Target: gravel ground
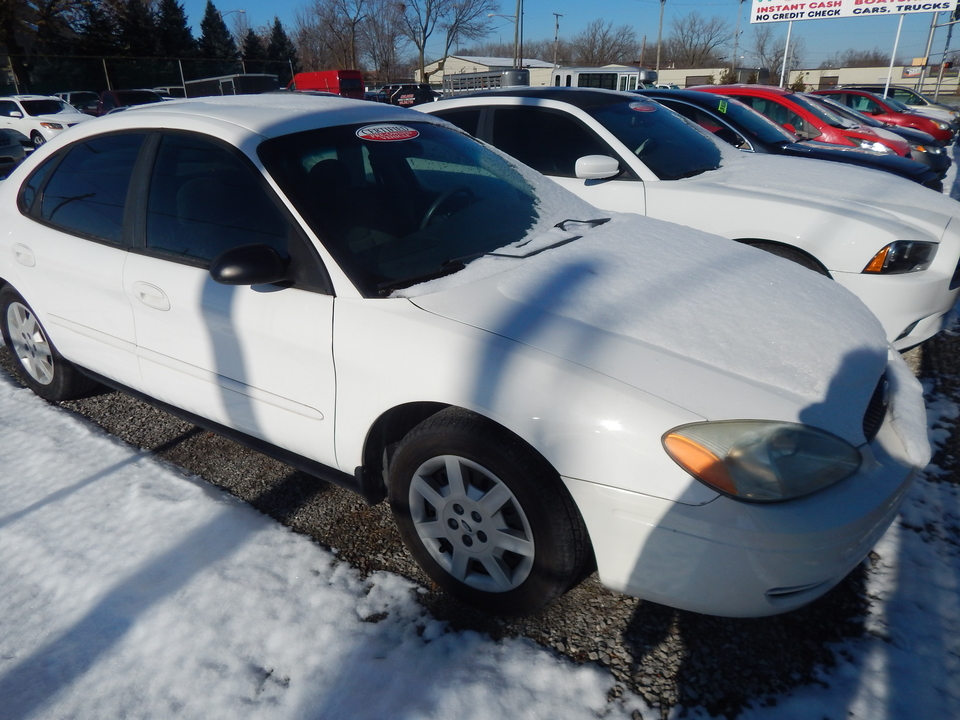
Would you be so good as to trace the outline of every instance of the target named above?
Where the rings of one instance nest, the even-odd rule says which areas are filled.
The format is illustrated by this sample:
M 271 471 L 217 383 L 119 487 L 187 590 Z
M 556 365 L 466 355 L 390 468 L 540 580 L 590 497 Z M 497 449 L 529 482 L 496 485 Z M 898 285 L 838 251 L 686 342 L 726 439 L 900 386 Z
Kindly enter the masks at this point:
M 702 707 L 716 716 L 736 717 L 745 705 L 774 704 L 777 693 L 814 681 L 816 670 L 835 665 L 838 659 L 829 642 L 862 635 L 869 602 L 864 585 L 873 557 L 869 558 L 829 594 L 800 611 L 763 619 L 724 619 L 676 610 L 608 591 L 598 583 L 595 574 L 542 613 L 522 619 L 498 619 L 457 605 L 433 587 L 403 549 L 386 504 L 370 507 L 351 493 L 326 484 L 214 434 L 199 429 L 120 393 L 105 392 L 62 404 L 134 446 L 153 450 L 158 457 L 229 491 L 275 519 L 331 549 L 362 572 L 389 571 L 408 577 L 428 590 L 420 600 L 437 617 L 447 621 L 452 628 L 476 630 L 495 637 L 524 636 L 578 662 L 595 662 L 610 669 L 618 683 L 611 694 L 614 698 L 626 688 L 642 696 L 665 717 L 672 707 Z M 960 356 L 960 335 L 945 333 L 906 356 L 917 374 L 928 381 L 934 392 L 952 398 L 960 397 L 957 360 Z M 946 471 L 945 481 L 956 482 L 956 466 L 960 451 L 953 436 L 934 462 Z M 10 372 L 11 358 L 5 347 L 0 352 L 0 366 Z

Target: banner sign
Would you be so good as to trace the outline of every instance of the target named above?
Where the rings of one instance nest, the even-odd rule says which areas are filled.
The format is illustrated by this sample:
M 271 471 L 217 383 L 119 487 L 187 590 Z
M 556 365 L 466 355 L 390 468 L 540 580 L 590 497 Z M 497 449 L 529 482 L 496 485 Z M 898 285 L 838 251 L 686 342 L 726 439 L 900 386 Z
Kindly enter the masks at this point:
M 798 20 L 810 20 L 847 17 L 871 17 L 933 12 L 954 12 L 960 0 L 944 0 L 921 2 L 914 0 L 810 0 L 802 2 L 789 2 L 785 0 L 752 0 L 751 23 L 780 22 Z

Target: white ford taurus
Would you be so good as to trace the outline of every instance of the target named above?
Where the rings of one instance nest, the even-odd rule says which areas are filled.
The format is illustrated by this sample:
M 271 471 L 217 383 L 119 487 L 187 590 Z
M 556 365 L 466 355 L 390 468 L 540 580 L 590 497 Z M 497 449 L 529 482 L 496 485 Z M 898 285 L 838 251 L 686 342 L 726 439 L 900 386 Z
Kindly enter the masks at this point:
M 41 397 L 56 401 L 88 391 L 94 381 L 116 387 L 272 454 L 305 471 L 360 492 L 370 503 L 388 498 L 409 551 L 437 583 L 465 601 L 501 613 L 528 613 L 556 599 L 595 565 L 608 587 L 693 611 L 754 617 L 793 609 L 822 595 L 858 564 L 895 516 L 900 500 L 929 451 L 920 389 L 871 313 L 841 286 L 760 251 L 673 224 L 601 211 L 439 121 L 410 110 L 337 98 L 268 96 L 166 102 L 102 118 L 43 146 L 0 187 L 0 325 L 24 382 Z

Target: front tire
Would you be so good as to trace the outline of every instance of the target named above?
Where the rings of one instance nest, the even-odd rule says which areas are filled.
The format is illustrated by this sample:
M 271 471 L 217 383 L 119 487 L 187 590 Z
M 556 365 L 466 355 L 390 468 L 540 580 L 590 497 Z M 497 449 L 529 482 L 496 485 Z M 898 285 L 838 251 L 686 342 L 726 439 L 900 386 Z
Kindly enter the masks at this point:
M 458 408 L 449 408 L 423 421 L 402 440 L 391 461 L 389 472 L 389 501 L 403 541 L 419 565 L 441 588 L 466 603 L 495 614 L 526 615 L 550 604 L 580 579 L 589 555 L 589 544 L 582 518 L 560 478 L 547 462 L 518 438 L 487 419 Z
M 39 396 L 50 401 L 60 401 L 74 398 L 94 388 L 96 383 L 80 373 L 75 366 L 62 357 L 50 341 L 45 330 L 31 308 L 18 293 L 8 286 L 0 290 L 0 328 L 4 341 L 10 350 L 19 376 L 26 386 Z
M 31 138 L 34 148 L 38 148 L 46 142 L 46 138 L 40 133 L 35 131 L 31 134 Z

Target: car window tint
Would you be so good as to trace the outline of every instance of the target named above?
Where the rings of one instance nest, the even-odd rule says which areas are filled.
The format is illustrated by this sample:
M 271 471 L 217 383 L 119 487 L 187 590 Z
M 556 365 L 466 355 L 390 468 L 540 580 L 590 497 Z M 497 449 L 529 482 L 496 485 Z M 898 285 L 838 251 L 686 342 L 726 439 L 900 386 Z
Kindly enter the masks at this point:
M 208 262 L 225 250 L 246 244 L 269 244 L 285 257 L 289 232 L 289 223 L 267 194 L 250 167 L 225 148 L 203 139 L 182 135 L 167 135 L 162 140 L 151 176 L 146 223 L 146 244 L 148 249 L 182 256 L 191 260 Z
M 710 132 L 718 138 L 738 148 L 749 148 L 749 142 L 738 132 L 712 115 L 700 109 L 689 105 L 658 99 L 658 101 L 684 117 Z
M 531 107 L 498 107 L 495 111 L 491 141 L 493 145 L 545 175 L 575 177 L 576 160 L 587 155 L 601 155 L 616 156 L 612 149 L 591 131 L 575 119 L 561 112 Z
M 439 117 L 455 125 L 471 135 L 477 136 L 481 111 L 479 108 L 468 108 L 464 109 L 456 109 L 435 113 L 435 116 Z
M 717 142 L 685 119 L 655 102 L 640 97 L 633 101 L 607 103 L 588 108 L 587 112 L 662 180 L 671 180 L 694 176 L 718 168 L 721 161 L 721 152 Z
M 20 207 L 23 212 L 30 213 L 44 181 L 49 174 L 51 169 L 56 165 L 57 156 L 54 156 L 43 163 L 40 168 L 34 171 L 20 189 Z
M 17 104 L 11 101 L 0 101 L 0 116 L 5 116 L 9 117 L 15 112 L 20 112 L 20 109 Z
M 133 169 L 144 138 L 144 134 L 124 134 L 99 137 L 74 146 L 54 171 L 44 190 L 37 217 L 62 229 L 107 242 L 121 244 L 123 239 L 123 221 L 127 193 Z

